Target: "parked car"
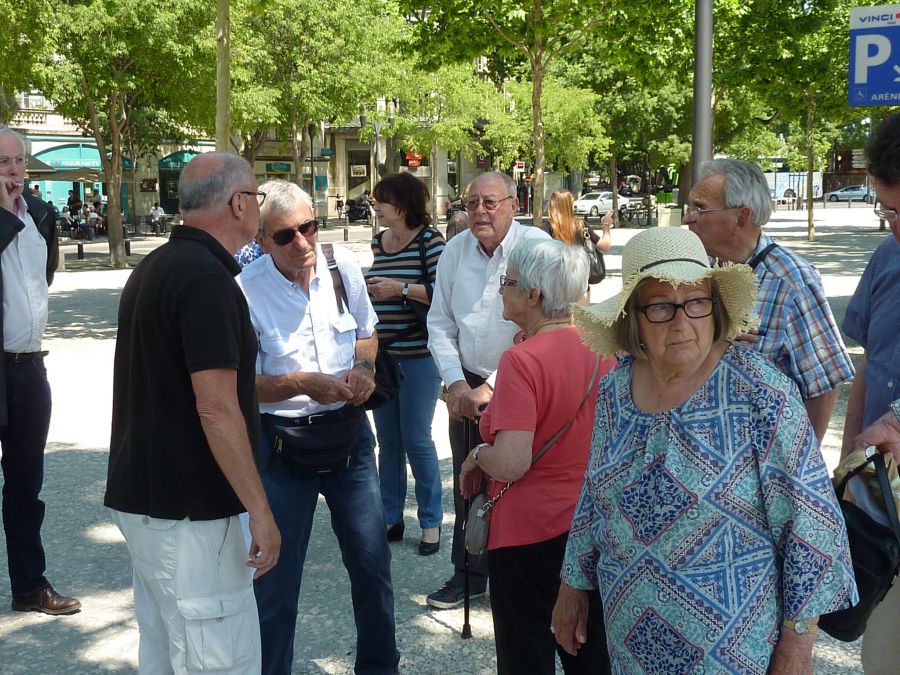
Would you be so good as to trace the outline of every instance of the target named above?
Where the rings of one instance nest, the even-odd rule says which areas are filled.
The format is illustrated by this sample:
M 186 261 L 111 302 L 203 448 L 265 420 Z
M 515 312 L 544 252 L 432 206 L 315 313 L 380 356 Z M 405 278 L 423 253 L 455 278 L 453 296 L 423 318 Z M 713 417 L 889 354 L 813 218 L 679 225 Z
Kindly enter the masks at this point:
M 448 201 L 450 200 L 445 201 L 445 214 L 446 220 L 450 220 L 454 214 L 460 211 L 464 211 L 466 209 L 462 204 L 460 199 L 454 199 L 456 200 Z
M 853 185 L 829 192 L 824 195 L 824 199 L 830 202 L 845 201 L 851 200 L 856 201 L 862 201 L 871 202 L 873 196 L 871 190 L 864 185 Z
M 612 207 L 613 193 L 609 191 L 592 191 L 584 194 L 574 202 L 574 207 L 576 215 L 583 216 L 597 217 L 610 211 Z M 618 196 L 618 203 L 620 215 L 622 214 L 629 203 L 629 198 Z

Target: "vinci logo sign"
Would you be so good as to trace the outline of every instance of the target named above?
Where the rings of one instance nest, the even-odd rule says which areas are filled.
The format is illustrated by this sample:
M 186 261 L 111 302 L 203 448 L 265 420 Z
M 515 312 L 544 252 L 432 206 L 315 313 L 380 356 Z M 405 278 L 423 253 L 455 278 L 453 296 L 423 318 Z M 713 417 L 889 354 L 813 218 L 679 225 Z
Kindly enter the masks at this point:
M 851 8 L 848 104 L 852 106 L 900 105 L 900 4 L 874 7 Z

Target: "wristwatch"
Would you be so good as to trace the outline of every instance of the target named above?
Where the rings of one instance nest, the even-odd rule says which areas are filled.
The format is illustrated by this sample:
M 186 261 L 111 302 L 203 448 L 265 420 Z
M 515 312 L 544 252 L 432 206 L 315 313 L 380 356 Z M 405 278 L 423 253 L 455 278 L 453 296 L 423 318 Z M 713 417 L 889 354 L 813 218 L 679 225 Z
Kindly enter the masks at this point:
M 478 462 L 478 457 L 480 452 L 482 448 L 490 444 L 484 443 L 480 444 L 476 445 L 472 452 L 472 456 L 473 460 L 477 465 Z
M 789 629 L 799 635 L 810 634 L 817 632 L 818 628 L 817 624 L 811 624 L 801 619 L 794 620 L 784 619 L 782 626 Z
M 354 365 L 361 366 L 371 371 L 373 374 L 376 373 L 376 367 L 374 363 L 370 360 L 366 359 L 362 359 L 357 361 Z
M 891 408 L 895 415 L 898 421 L 900 421 L 900 398 L 891 403 Z
M 409 292 L 409 286 L 408 282 L 404 282 L 402 292 L 402 296 L 404 300 L 407 299 Z

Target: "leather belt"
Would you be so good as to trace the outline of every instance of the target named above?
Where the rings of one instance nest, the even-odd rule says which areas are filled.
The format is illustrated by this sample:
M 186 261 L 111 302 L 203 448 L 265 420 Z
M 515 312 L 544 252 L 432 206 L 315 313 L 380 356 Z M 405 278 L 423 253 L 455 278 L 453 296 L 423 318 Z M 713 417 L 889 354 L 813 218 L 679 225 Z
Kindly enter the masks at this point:
M 362 410 L 356 406 L 346 405 L 336 410 L 327 411 L 320 413 L 297 417 L 286 417 L 267 413 L 263 413 L 262 417 L 267 418 L 282 426 L 312 426 L 317 424 L 338 422 L 363 414 Z
M 5 361 L 11 363 L 27 363 L 42 359 L 50 353 L 47 351 L 39 351 L 37 352 L 22 352 L 18 353 L 12 352 L 4 352 Z

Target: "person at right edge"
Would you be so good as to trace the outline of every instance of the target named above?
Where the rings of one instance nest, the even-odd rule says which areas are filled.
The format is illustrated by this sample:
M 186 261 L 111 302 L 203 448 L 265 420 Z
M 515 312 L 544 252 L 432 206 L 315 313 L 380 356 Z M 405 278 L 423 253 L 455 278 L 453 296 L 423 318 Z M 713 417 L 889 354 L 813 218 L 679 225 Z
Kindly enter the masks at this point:
M 469 216 L 469 230 L 456 235 L 447 245 L 438 263 L 434 293 L 428 317 L 429 348 L 448 391 L 449 434 L 453 463 L 454 526 L 451 559 L 455 569 L 453 574 L 440 589 L 426 596 L 428 605 L 440 609 L 451 609 L 464 602 L 464 565 L 465 553 L 463 527 L 467 516 L 459 484 L 460 469 L 470 449 L 466 444 L 464 419 L 474 420 L 492 397 L 495 375 L 501 354 L 512 345 L 513 338 L 519 330 L 515 323 L 502 318 L 503 309 L 499 293 L 500 277 L 505 274 L 509 254 L 520 241 L 531 238 L 550 238 L 540 229 L 523 225 L 513 219 L 518 207 L 515 182 L 505 174 L 490 171 L 476 178 L 469 187 L 464 205 Z M 485 556 L 473 556 L 470 561 L 470 597 L 484 596 L 487 586 L 487 562 Z M 476 442 L 482 441 L 476 430 Z
M 848 306 L 843 325 L 844 333 L 865 348 L 849 395 L 843 436 L 842 457 L 850 454 L 853 450 L 880 443 L 879 450 L 893 452 L 896 460 L 900 461 L 900 434 L 889 435 L 891 428 L 896 429 L 900 406 L 900 258 L 900 119 L 899 112 L 885 120 L 871 137 L 866 147 L 868 170 L 873 179 L 878 205 L 875 212 L 889 224 L 891 233 L 874 253 Z M 893 675 L 900 671 L 900 653 L 897 639 L 900 632 L 900 585 L 896 582 L 868 620 L 862 644 L 862 662 L 866 675 Z

